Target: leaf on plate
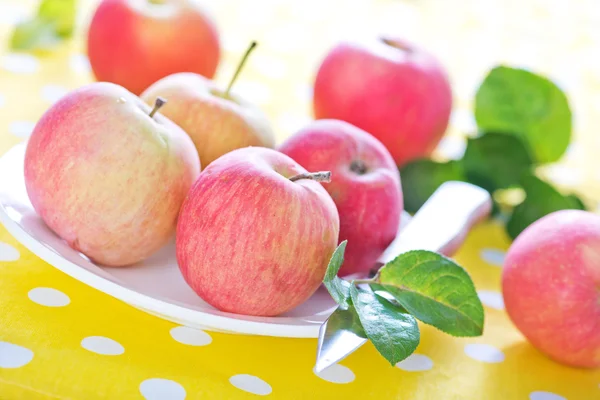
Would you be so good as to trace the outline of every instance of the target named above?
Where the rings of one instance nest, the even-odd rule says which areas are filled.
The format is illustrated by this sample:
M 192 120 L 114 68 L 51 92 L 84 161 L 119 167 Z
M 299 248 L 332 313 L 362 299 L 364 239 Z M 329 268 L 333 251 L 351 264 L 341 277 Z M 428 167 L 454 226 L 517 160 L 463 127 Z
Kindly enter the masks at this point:
M 427 159 L 419 159 L 404 166 L 400 171 L 404 201 L 404 207 L 407 212 L 414 213 L 418 211 L 421 207 L 439 187 L 443 182 L 456 180 L 465 182 L 465 178 L 461 163 L 453 160 L 448 162 L 440 163 Z
M 454 336 L 478 336 L 482 334 L 484 321 L 484 311 L 471 278 L 465 270 L 450 259 L 431 251 L 417 250 L 404 253 L 385 265 L 380 271 L 379 284 L 397 300 L 399 304 L 418 319 Z
M 327 268 L 323 282 L 333 299 L 343 308 L 348 308 L 350 295 L 349 293 L 350 283 L 347 281 L 339 278 L 337 274 L 343 263 L 347 240 L 340 243 L 334 252 L 331 258 Z
M 360 289 L 353 285 L 350 289 L 350 293 L 364 331 L 377 350 L 393 365 L 405 359 L 415 351 L 420 341 L 420 332 L 415 318 L 411 315 L 403 312 L 403 309 L 376 295 L 371 291 Z
M 566 209 L 586 209 L 583 203 L 576 195 L 563 195 L 550 184 L 531 174 L 524 176 L 521 180 L 521 184 L 525 192 L 526 196 L 524 201 L 515 207 L 507 223 L 506 228 L 507 232 L 513 240 L 526 228 L 534 222 L 544 216 L 556 211 Z
M 38 9 L 37 14 L 33 18 L 20 23 L 16 26 L 10 38 L 10 48 L 13 50 L 47 50 L 55 46 L 62 40 L 71 37 L 74 31 L 76 12 L 76 0 L 42 0 Z
M 521 138 L 510 134 L 490 132 L 479 137 L 468 139 L 467 146 L 462 162 L 468 181 L 485 189 L 492 193 L 496 190 L 509 188 L 518 184 L 522 175 L 526 173 L 532 168 L 533 160 Z
M 478 127 L 484 131 L 504 132 L 516 135 L 522 138 L 530 150 L 537 163 L 547 163 L 559 160 L 566 150 L 571 138 L 572 122 L 571 110 L 566 96 L 552 81 L 528 71 L 504 66 L 499 66 L 492 69 L 483 81 L 476 94 L 475 101 L 475 117 Z

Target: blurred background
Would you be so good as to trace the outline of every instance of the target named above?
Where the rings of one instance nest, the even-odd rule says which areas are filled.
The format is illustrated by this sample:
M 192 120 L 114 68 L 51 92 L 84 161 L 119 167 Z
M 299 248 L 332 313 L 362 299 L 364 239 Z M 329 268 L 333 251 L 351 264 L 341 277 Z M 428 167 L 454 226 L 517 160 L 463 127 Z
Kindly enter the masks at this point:
M 311 119 L 311 93 L 314 74 L 325 53 L 340 39 L 373 36 L 390 33 L 406 38 L 423 46 L 438 57 L 449 72 L 453 88 L 454 106 L 450 127 L 434 156 L 439 159 L 459 158 L 464 150 L 464 136 L 472 134 L 475 127 L 472 112 L 472 103 L 476 89 L 489 70 L 499 64 L 525 68 L 548 77 L 566 91 L 574 116 L 574 139 L 567 153 L 559 163 L 546 166 L 539 172 L 562 188 L 577 193 L 594 205 L 600 198 L 600 171 L 594 167 L 600 145 L 600 137 L 597 133 L 600 120 L 600 8 L 596 0 L 325 0 L 223 0 L 204 2 L 215 18 L 223 41 L 224 55 L 215 79 L 225 85 L 250 41 L 256 40 L 260 43 L 233 89 L 258 105 L 267 113 L 275 128 L 279 142 Z M 14 24 L 35 13 L 38 2 L 34 0 L 0 0 L 0 132 L 11 132 L 11 139 L 2 141 L 0 153 L 26 136 L 39 116 L 62 94 L 93 79 L 87 60 L 84 40 L 88 22 L 97 0 L 78 0 L 78 34 L 52 52 L 60 55 L 11 53 L 6 45 Z M 25 104 L 13 104 L 7 93 L 32 92 Z

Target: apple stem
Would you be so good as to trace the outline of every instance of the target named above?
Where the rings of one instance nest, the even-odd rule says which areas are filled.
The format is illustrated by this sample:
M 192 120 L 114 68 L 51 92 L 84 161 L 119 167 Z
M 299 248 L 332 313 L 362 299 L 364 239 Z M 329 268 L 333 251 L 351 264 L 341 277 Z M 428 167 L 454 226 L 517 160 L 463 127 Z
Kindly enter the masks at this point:
M 319 171 L 321 172 L 309 173 L 304 173 L 293 176 L 288 179 L 293 182 L 298 180 L 305 179 L 313 180 L 319 182 L 327 182 L 325 183 L 331 182 L 331 172 L 329 171 Z
M 248 58 L 250 54 L 257 45 L 257 41 L 252 41 L 250 45 L 246 51 L 238 65 L 238 66 L 225 91 L 224 93 L 226 97 L 229 93 L 233 85 L 240 73 Z
M 161 97 L 157 97 L 155 101 L 155 103 L 154 107 L 149 114 L 149 117 L 152 118 L 159 109 L 165 104 L 166 104 L 167 100 Z

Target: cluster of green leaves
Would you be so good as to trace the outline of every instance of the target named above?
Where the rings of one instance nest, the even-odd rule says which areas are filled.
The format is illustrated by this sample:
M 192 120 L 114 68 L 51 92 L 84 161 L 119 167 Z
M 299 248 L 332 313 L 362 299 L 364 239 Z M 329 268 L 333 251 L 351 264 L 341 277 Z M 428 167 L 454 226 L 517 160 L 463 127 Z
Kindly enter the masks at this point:
M 10 48 L 13 50 L 28 51 L 41 50 L 50 50 L 62 41 L 72 36 L 74 30 L 76 17 L 76 0 L 41 0 L 39 7 L 35 16 L 18 24 L 15 28 L 10 38 Z
M 475 100 L 475 118 L 478 128 L 479 136 L 469 139 L 462 159 L 445 162 L 438 162 L 428 159 L 420 159 L 406 165 L 400 169 L 406 210 L 415 213 L 443 182 L 454 180 L 470 182 L 487 190 L 492 194 L 508 189 L 521 188 L 526 195 L 525 200 L 514 208 L 507 208 L 495 203 L 495 211 L 502 209 L 508 213 L 507 232 L 513 239 L 531 223 L 551 212 L 569 208 L 584 209 L 584 203 L 575 196 L 562 194 L 548 182 L 536 177 L 535 172 L 539 166 L 558 161 L 565 152 L 571 139 L 572 117 L 567 97 L 554 83 L 543 77 L 522 69 L 499 66 L 491 70 L 478 89 Z
M 343 241 L 338 247 L 331 258 L 323 283 L 339 306 L 329 318 L 330 323 L 335 323 L 338 329 L 345 329 L 370 340 L 378 351 L 393 365 L 404 359 L 414 352 L 420 342 L 420 334 L 417 319 L 453 336 L 478 336 L 483 333 L 484 311 L 470 276 L 464 269 L 451 260 L 437 253 L 423 250 L 412 251 L 402 254 L 382 267 L 372 280 L 361 281 L 362 285 L 339 278 L 337 274 L 342 264 L 347 241 Z

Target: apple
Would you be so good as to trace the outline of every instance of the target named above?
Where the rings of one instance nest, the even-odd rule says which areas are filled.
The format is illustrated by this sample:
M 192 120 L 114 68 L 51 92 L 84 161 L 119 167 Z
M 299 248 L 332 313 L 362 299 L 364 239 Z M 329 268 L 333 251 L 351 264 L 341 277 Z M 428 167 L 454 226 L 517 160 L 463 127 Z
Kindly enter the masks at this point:
M 341 275 L 359 274 L 366 275 L 374 266 L 378 258 L 396 237 L 403 208 L 403 200 L 399 173 L 393 159 L 383 144 L 367 132 L 344 121 L 323 119 L 312 122 L 296 133 L 279 146 L 279 151 L 289 156 L 308 170 L 331 170 L 334 180 L 324 186 L 336 204 L 340 219 L 340 230 L 339 241 L 348 240 L 343 265 L 340 271 Z
M 571 366 L 589 368 L 600 367 L 600 216 L 590 212 L 575 210 L 563 210 L 546 215 L 529 226 L 514 241 L 507 254 L 502 275 L 502 288 L 506 310 L 512 321 L 521 332 L 536 348 L 558 362 Z
M 195 73 L 179 73 L 171 75 L 155 83 L 142 93 L 141 98 L 149 103 L 159 96 L 168 99 L 170 107 L 164 111 L 165 115 L 185 130 L 190 136 L 195 144 L 202 162 L 205 167 L 213 161 L 226 153 L 239 148 L 251 146 L 268 147 L 272 149 L 275 145 L 275 138 L 269 122 L 260 109 L 231 92 L 232 87 L 250 53 L 256 47 L 256 42 L 252 42 L 242 59 L 227 88 L 223 89 L 213 81 Z
M 165 244 L 174 234 L 179 210 L 188 191 L 200 172 L 200 162 L 192 142 L 183 130 L 156 111 L 165 102 L 158 98 L 154 110 L 123 87 L 110 83 L 93 83 L 70 92 L 46 111 L 36 125 L 27 144 L 24 165 L 26 189 L 33 207 L 48 227 L 72 247 L 101 265 L 121 267 L 133 264 L 146 258 Z
M 248 147 L 229 152 L 210 164 L 195 182 L 182 206 L 176 233 L 176 253 L 179 267 L 187 283 L 205 302 L 222 311 L 244 315 L 263 316 L 276 316 L 292 309 L 307 300 L 321 284 L 329 261 L 338 243 L 339 218 L 334 202 L 318 181 L 329 180 L 330 172 L 309 173 L 289 157 L 272 149 L 257 147 Z
M 87 50 L 91 66 L 97 80 L 119 84 L 137 95 L 157 80 L 176 72 L 193 72 L 212 78 L 216 71 L 220 57 L 220 38 L 215 24 L 210 16 L 194 0 L 102 0 L 92 18 L 88 29 Z
M 384 37 L 360 42 L 345 41 L 338 44 L 328 52 L 318 69 L 314 84 L 313 111 L 316 119 L 338 119 L 346 121 L 372 134 L 383 143 L 392 155 L 397 165 L 402 166 L 412 160 L 428 156 L 437 146 L 444 134 L 448 124 L 452 105 L 452 94 L 448 78 L 442 65 L 430 54 L 418 46 L 401 39 Z

